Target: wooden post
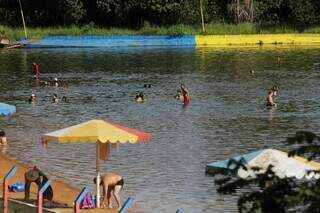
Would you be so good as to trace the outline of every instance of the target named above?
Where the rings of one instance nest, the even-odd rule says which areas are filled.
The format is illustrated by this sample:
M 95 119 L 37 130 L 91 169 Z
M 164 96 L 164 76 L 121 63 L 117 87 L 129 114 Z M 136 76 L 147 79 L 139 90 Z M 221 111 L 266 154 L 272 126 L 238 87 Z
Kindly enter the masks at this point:
M 43 202 L 43 193 L 38 192 L 37 198 L 38 202 L 38 208 L 37 212 L 40 213 L 42 213 L 43 209 L 42 210 Z
M 8 205 L 9 191 L 8 186 L 8 182 L 11 177 L 16 173 L 16 167 L 14 167 L 16 166 L 12 167 L 4 178 L 3 181 L 3 213 L 7 213 L 9 212 Z
M 200 11 L 201 15 L 202 27 L 202 31 L 205 32 L 204 18 L 203 11 L 203 6 L 202 1 L 204 0 L 199 0 L 200 2 Z
M 43 212 L 43 194 L 50 185 L 51 184 L 51 180 L 47 180 L 45 184 L 42 186 L 38 192 L 37 199 L 38 207 L 38 211 L 36 212 L 41 213 Z
M 84 187 L 78 196 L 75 201 L 74 208 L 74 213 L 80 213 L 80 205 L 83 199 L 88 192 L 89 190 L 88 191 L 87 187 Z
M 240 4 L 239 0 L 237 0 L 237 10 L 236 8 L 237 12 L 236 17 L 237 15 L 236 19 L 238 25 L 239 24 L 239 20 L 240 8 Z
M 133 200 L 131 200 L 133 199 L 129 197 L 123 205 L 118 213 L 126 213 L 126 212 L 131 204 Z
M 250 4 L 251 2 L 250 7 L 251 20 L 253 23 L 254 19 L 254 7 L 253 3 L 254 5 L 254 0 L 251 0 Z
M 20 10 L 22 18 L 23 25 L 24 29 L 25 38 L 27 41 L 27 32 L 25 23 L 23 11 L 21 2 L 22 1 L 18 0 L 19 2 Z

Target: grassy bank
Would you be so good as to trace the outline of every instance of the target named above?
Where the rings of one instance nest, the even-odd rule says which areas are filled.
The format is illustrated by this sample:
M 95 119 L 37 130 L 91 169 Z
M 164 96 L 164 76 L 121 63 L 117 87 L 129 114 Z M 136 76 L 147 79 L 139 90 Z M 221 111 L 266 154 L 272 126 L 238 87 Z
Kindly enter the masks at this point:
M 124 28 L 101 28 L 90 25 L 79 26 L 61 27 L 47 27 L 39 28 L 37 27 L 27 28 L 28 36 L 30 38 L 35 39 L 50 35 L 72 35 L 76 36 L 105 35 L 196 35 L 205 34 L 209 35 L 238 34 L 268 34 L 273 33 L 277 34 L 282 33 L 320 33 L 320 26 L 316 27 L 308 28 L 303 31 L 299 31 L 290 27 L 280 26 L 269 28 L 263 28 L 251 23 L 243 23 L 238 25 L 230 24 L 206 24 L 205 29 L 205 33 L 203 33 L 200 26 L 178 25 L 167 27 L 152 26 L 148 24 L 141 28 L 136 30 Z M 24 33 L 23 28 L 15 28 L 3 26 L 0 25 L 0 37 L 7 37 L 11 39 L 18 40 L 24 37 Z

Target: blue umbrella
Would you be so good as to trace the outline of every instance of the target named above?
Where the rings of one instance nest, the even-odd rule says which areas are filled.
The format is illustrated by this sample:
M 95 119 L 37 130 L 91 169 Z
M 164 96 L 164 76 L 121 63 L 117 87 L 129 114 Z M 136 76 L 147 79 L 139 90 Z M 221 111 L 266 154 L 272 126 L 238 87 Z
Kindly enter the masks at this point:
M 16 112 L 16 108 L 15 106 L 3 103 L 0 103 L 0 115 L 5 116 L 10 115 Z

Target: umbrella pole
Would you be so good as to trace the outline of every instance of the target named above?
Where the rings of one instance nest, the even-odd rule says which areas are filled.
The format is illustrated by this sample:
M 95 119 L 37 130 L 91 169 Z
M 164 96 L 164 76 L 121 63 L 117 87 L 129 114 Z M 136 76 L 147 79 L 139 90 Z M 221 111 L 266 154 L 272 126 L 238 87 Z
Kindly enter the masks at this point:
M 97 208 L 100 208 L 100 174 L 99 169 L 100 147 L 100 143 L 101 142 L 97 141 L 96 146 L 96 198 Z

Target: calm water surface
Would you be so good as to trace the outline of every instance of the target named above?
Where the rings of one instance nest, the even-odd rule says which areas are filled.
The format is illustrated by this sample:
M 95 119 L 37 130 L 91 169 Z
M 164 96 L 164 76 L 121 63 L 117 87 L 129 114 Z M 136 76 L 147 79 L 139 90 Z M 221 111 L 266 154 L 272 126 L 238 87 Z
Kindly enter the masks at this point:
M 42 134 L 95 118 L 108 120 L 151 133 L 153 139 L 147 144 L 124 144 L 112 148 L 111 161 L 102 164 L 102 171 L 111 171 L 123 175 L 125 180 L 125 188 L 122 193 L 123 198 L 130 196 L 134 199 L 134 209 L 141 212 L 174 212 L 179 208 L 188 213 L 236 212 L 236 196 L 218 196 L 212 177 L 205 176 L 205 167 L 206 163 L 263 148 L 287 149 L 283 141 L 298 130 L 308 130 L 319 132 L 320 124 L 320 48 L 292 48 L 261 48 L 243 49 L 203 48 L 198 49 L 188 48 L 60 49 L 24 49 L 0 51 L 0 101 L 17 105 L 17 114 L 8 118 L 0 117 L 0 128 L 6 130 L 10 145 L 1 151 L 13 158 L 30 165 L 37 164 L 53 177 L 62 179 L 78 187 L 89 186 L 93 189 L 92 179 L 95 173 L 95 144 L 62 144 L 52 143 L 46 149 L 41 146 L 40 139 Z M 32 78 L 32 61 L 38 61 L 42 79 L 57 77 L 68 82 L 69 86 L 68 91 L 60 88 L 36 86 Z M 184 82 L 190 90 L 192 101 L 187 109 L 173 99 L 180 82 Z M 268 89 L 275 84 L 279 85 L 278 108 L 270 111 L 264 107 Z M 53 92 L 61 96 L 65 95 L 70 99 L 70 103 L 50 103 Z M 137 91 L 144 91 L 147 100 L 142 104 L 137 104 L 132 100 Z M 36 93 L 38 100 L 34 105 L 26 102 L 31 93 Z M 143 88 L 144 83 L 152 83 L 152 88 Z M 282 57 L 279 64 L 277 59 L 278 56 Z M 254 75 L 250 74 L 250 70 L 255 70 Z

